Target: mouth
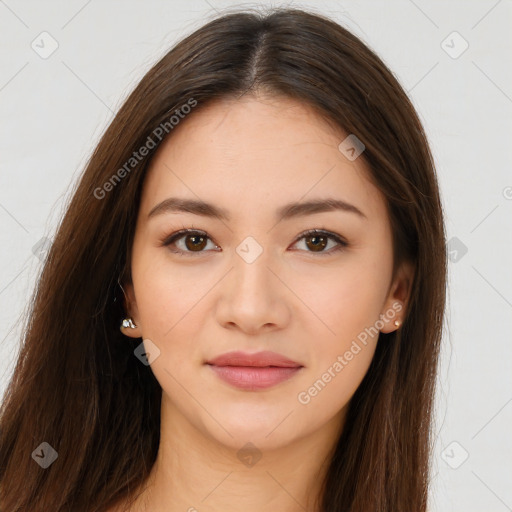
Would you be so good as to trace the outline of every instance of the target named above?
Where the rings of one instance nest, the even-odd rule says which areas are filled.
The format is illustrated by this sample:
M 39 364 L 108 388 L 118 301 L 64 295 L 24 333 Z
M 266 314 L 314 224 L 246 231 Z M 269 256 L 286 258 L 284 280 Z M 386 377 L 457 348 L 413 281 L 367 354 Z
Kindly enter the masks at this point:
M 277 353 L 267 351 L 254 354 L 250 354 L 239 352 L 233 352 L 225 354 L 205 363 L 222 380 L 230 385 L 239 389 L 250 390 L 260 390 L 270 388 L 290 379 L 299 373 L 304 366 Z
M 222 380 L 235 387 L 242 389 L 251 390 L 266 389 L 274 386 L 291 378 L 299 372 L 303 367 L 288 367 L 270 366 L 266 367 L 246 366 L 218 366 L 209 364 L 209 366 L 216 374 Z

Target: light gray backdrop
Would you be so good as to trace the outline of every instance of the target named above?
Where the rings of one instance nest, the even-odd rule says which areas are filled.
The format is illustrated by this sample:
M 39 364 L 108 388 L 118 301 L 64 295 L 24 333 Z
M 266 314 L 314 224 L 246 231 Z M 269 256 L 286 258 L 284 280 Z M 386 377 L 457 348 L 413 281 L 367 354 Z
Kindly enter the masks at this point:
M 512 512 L 512 362 L 512 174 L 511 170 L 512 96 L 512 29 L 512 4 L 511 0 L 447 1 L 395 0 L 386 2 L 349 1 L 287 2 L 289 6 L 311 7 L 338 20 L 367 42 L 396 73 L 418 110 L 427 131 L 437 163 L 445 210 L 450 253 L 450 286 L 438 396 L 434 475 L 430 509 L 434 512 Z M 4 393 L 19 348 L 20 316 L 25 310 L 40 268 L 40 258 L 48 246 L 73 185 L 101 134 L 125 98 L 145 72 L 178 39 L 200 26 L 206 18 L 227 7 L 256 5 L 217 0 L 163 1 L 106 1 L 94 0 L 42 1 L 0 0 L 0 227 L 0 394 Z

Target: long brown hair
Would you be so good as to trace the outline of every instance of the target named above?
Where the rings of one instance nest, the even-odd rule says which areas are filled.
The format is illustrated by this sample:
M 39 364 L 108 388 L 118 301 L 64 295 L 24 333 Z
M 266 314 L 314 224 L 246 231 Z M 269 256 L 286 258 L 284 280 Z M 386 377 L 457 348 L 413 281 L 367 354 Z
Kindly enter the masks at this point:
M 324 482 L 321 512 L 425 511 L 427 504 L 434 392 L 445 304 L 446 260 L 444 222 L 435 169 L 424 130 L 407 95 L 381 59 L 346 29 L 324 16 L 297 9 L 273 9 L 268 12 L 246 11 L 220 15 L 177 44 L 148 72 L 123 104 L 89 159 L 49 251 L 32 302 L 15 371 L 3 400 L 0 419 L 0 510 L 6 511 L 100 512 L 133 495 L 144 483 L 156 458 L 159 444 L 161 389 L 149 366 L 142 365 L 132 352 L 140 342 L 123 336 L 118 325 L 124 315 L 122 282 L 130 279 L 130 254 L 143 181 L 152 156 L 166 136 L 173 136 L 171 116 L 194 112 L 219 97 L 236 97 L 259 89 L 311 104 L 323 117 L 363 141 L 372 179 L 386 199 L 393 232 L 395 270 L 403 260 L 414 263 L 415 274 L 403 327 L 390 334 L 382 333 L 371 366 L 353 397 Z M 33 453 L 45 441 L 59 454 L 57 460 L 45 470 L 36 463 Z M 133 157 L 144 146 L 150 148 L 146 157 Z

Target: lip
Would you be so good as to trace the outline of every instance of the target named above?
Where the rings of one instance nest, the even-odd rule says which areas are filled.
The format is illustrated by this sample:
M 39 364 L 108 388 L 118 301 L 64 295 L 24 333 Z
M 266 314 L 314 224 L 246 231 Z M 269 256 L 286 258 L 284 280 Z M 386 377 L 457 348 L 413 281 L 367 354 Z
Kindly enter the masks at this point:
M 240 389 L 251 390 L 265 389 L 276 385 L 291 378 L 299 372 L 303 366 L 299 363 L 274 352 L 267 351 L 250 354 L 251 353 L 237 352 L 230 352 L 219 356 L 205 363 L 214 371 L 219 378 L 231 385 Z
M 218 366 L 241 366 L 264 367 L 270 366 L 290 368 L 303 366 L 301 364 L 275 352 L 265 351 L 254 353 L 249 353 L 238 351 L 234 351 L 223 354 L 211 360 L 207 360 L 207 364 Z

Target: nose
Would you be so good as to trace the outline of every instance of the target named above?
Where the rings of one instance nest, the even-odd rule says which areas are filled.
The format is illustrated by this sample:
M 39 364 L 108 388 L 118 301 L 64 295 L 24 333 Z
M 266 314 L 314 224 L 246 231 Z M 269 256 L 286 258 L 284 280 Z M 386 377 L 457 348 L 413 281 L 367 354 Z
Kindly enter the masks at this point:
M 233 329 L 237 328 L 247 334 L 256 334 L 284 328 L 291 319 L 289 302 L 291 293 L 279 276 L 279 272 L 271 268 L 271 263 L 264 252 L 255 261 L 247 262 L 237 254 L 233 256 L 233 267 L 220 284 L 218 302 L 216 312 L 217 320 L 223 327 Z

